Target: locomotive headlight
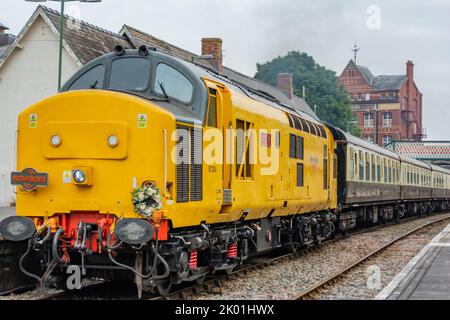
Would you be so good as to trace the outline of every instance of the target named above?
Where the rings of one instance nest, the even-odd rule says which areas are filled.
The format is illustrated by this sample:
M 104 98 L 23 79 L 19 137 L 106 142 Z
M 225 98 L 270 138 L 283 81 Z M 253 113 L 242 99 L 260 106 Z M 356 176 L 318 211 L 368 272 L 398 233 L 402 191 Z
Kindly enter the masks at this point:
M 57 147 L 61 145 L 62 141 L 61 137 L 58 135 L 53 135 L 51 138 L 50 142 L 52 146 L 56 148 Z
M 119 139 L 118 138 L 116 135 L 110 135 L 107 139 L 108 144 L 111 148 L 115 148 L 119 143 Z
M 81 170 L 74 170 L 73 173 L 73 178 L 75 182 L 79 184 L 83 184 L 86 180 L 87 176 L 86 177 L 86 172 L 85 172 Z
M 116 223 L 115 230 L 116 236 L 121 240 L 126 243 L 136 245 L 146 243 L 152 239 L 153 235 L 153 227 L 148 221 L 140 219 L 123 219 Z

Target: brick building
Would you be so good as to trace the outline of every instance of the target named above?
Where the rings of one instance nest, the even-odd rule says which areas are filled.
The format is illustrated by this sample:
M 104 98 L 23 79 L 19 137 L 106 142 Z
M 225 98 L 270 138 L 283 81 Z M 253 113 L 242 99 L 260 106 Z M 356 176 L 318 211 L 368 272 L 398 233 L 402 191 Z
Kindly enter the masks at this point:
M 357 115 L 358 125 L 361 130 L 361 137 L 367 141 L 384 145 L 388 144 L 393 140 L 414 140 L 419 141 L 425 137 L 425 131 L 422 126 L 422 94 L 419 90 L 414 81 L 414 64 L 410 61 L 406 61 L 406 75 L 384 75 L 374 76 L 367 67 L 357 65 L 351 59 L 340 76 L 339 81 L 342 86 L 346 89 L 352 102 L 352 110 Z

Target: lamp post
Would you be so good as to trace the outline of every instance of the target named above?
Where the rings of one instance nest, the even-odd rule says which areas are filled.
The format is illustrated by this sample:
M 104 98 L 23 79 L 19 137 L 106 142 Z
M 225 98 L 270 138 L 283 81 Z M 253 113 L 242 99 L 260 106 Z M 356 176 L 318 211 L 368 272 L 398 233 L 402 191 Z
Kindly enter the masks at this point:
M 60 2 L 61 4 L 61 10 L 60 27 L 59 56 L 58 77 L 58 92 L 61 88 L 62 76 L 62 58 L 63 48 L 64 28 L 65 18 L 64 14 L 65 2 L 71 2 L 75 1 L 91 3 L 101 2 L 103 0 L 50 0 L 48 1 L 53 1 Z M 48 0 L 24 0 L 27 2 L 45 2 Z
M 375 144 L 379 145 L 379 112 L 378 103 L 377 103 L 374 109 L 375 115 Z

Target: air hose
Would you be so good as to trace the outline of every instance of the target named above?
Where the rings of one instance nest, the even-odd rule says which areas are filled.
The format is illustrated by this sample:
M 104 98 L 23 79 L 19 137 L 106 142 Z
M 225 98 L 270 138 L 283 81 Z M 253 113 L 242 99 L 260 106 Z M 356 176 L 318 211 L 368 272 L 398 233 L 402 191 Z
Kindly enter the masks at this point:
M 140 273 L 136 270 L 129 266 L 121 263 L 114 259 L 112 255 L 112 250 L 117 249 L 124 241 L 120 241 L 116 246 L 111 246 L 111 232 L 108 236 L 107 242 L 108 254 L 111 262 L 118 266 L 128 270 L 132 272 L 143 279 L 147 279 L 151 278 L 155 280 L 166 278 L 170 274 L 170 270 L 169 266 L 166 261 L 162 258 L 158 252 L 158 236 L 156 242 L 155 255 L 154 264 L 152 270 L 149 275 L 144 275 Z M 158 259 L 160 260 L 163 265 L 165 270 L 164 274 L 160 275 L 153 275 L 156 267 L 156 263 Z

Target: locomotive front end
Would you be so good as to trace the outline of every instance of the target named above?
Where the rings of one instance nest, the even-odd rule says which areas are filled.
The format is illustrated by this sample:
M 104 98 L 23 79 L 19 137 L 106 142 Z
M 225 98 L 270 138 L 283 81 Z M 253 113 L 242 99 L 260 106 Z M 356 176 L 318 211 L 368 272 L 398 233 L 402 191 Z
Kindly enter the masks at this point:
M 166 191 L 168 152 L 171 131 L 175 129 L 175 120 L 171 114 L 154 105 L 149 101 L 132 95 L 110 91 L 87 90 L 63 93 L 47 99 L 25 110 L 19 117 L 17 172 L 13 173 L 11 181 L 17 188 L 17 217 L 5 223 L 3 235 L 9 241 L 29 239 L 29 245 L 33 251 L 40 251 L 43 271 L 57 262 L 56 266 L 79 265 L 84 274 L 95 275 L 111 266 L 124 268 L 129 264 L 138 275 L 145 268 L 142 261 L 148 251 L 140 250 L 141 257 L 136 259 L 136 248 L 157 238 L 164 240 L 167 235 L 167 221 L 162 221 L 164 217 L 163 204 Z M 154 200 L 148 213 L 153 213 L 146 218 L 145 211 L 140 212 L 133 201 L 132 191 L 150 194 Z M 157 252 L 150 248 L 149 256 L 155 256 Z

